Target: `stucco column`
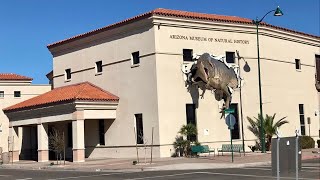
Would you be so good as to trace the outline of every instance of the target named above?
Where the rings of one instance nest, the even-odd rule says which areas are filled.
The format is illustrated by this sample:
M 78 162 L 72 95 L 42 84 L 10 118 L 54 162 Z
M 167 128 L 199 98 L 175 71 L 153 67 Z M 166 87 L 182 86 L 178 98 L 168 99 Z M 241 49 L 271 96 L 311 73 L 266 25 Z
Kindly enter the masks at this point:
M 48 124 L 39 124 L 37 125 L 38 147 L 38 162 L 45 162 L 49 161 L 49 153 L 48 136 Z
M 22 127 L 11 127 L 10 130 L 10 134 L 9 149 L 11 154 L 9 156 L 11 157 L 10 161 L 16 162 L 19 161 L 19 155 L 21 150 L 22 138 Z
M 85 153 L 84 136 L 84 119 L 79 119 L 72 121 L 72 130 L 73 148 L 73 162 L 84 162 L 85 160 Z

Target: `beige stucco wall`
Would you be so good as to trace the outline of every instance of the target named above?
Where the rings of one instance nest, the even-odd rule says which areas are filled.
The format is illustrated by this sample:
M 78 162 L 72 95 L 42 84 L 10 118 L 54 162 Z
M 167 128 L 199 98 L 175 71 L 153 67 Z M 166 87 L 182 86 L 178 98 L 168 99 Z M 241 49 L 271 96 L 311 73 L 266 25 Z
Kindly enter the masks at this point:
M 106 133 L 106 146 L 119 148 L 104 149 L 109 153 L 103 153 L 109 157 L 115 157 L 118 153 L 122 157 L 135 157 L 135 138 L 134 131 L 135 121 L 134 114 L 143 113 L 144 135 L 150 145 L 151 141 L 152 126 L 154 128 L 154 144 L 159 145 L 157 97 L 156 67 L 154 51 L 154 29 L 148 20 L 148 24 L 140 23 L 125 26 L 98 36 L 101 36 L 100 40 L 93 40 L 85 45 L 80 44 L 72 46 L 69 45 L 64 48 L 70 48 L 74 47 L 79 49 L 70 50 L 66 53 L 61 53 L 65 50 L 58 49 L 62 52 L 54 53 L 53 63 L 54 81 L 55 87 L 58 87 L 81 82 L 88 81 L 120 97 L 115 120 L 110 120 L 109 127 Z M 140 64 L 137 66 L 132 66 L 131 57 L 131 53 L 136 52 L 138 50 L 140 54 Z M 101 60 L 103 65 L 103 73 L 98 75 L 95 72 L 95 62 Z M 64 70 L 71 67 L 72 75 L 71 81 L 66 82 L 64 76 Z M 92 152 L 92 157 L 97 157 L 101 156 L 101 148 Z M 159 153 L 154 153 L 155 156 L 159 156 Z
M 51 90 L 51 89 L 50 85 L 34 85 L 29 83 L 31 82 L 20 83 L 22 82 L 15 82 L 1 81 L 0 84 L 0 91 L 4 91 L 5 95 L 4 98 L 0 98 L 0 126 L 2 123 L 2 132 L 0 132 L 0 147 L 4 148 L 3 149 L 3 152 L 8 152 L 8 146 L 9 126 L 9 121 L 7 116 L 3 113 L 2 109 L 15 104 L 36 96 L 44 93 Z M 19 98 L 15 98 L 14 95 L 14 91 L 21 91 L 21 97 Z
M 243 99 L 244 137 L 247 145 L 253 145 L 255 138 L 252 133 L 247 130 L 248 123 L 246 117 L 258 116 L 259 107 L 256 36 L 254 26 L 178 19 L 155 17 L 152 22 L 148 19 L 131 24 L 57 47 L 50 50 L 53 54 L 54 82 L 56 87 L 88 81 L 120 97 L 115 120 L 106 120 L 106 146 L 92 149 L 91 157 L 101 157 L 101 154 L 107 154 L 113 157 L 135 157 L 135 140 L 133 128 L 135 123 L 134 114 L 143 113 L 144 132 L 149 144 L 151 143 L 151 129 L 155 126 L 154 144 L 161 146 L 156 148 L 154 155 L 164 157 L 170 156 L 174 152 L 172 144 L 181 126 L 186 123 L 186 113 L 185 104 L 194 102 L 184 83 L 181 71 L 182 60 L 182 49 L 190 49 L 199 54 L 206 52 L 218 55 L 224 55 L 226 51 L 239 51 L 251 68 L 250 73 L 242 70 L 244 62 L 241 61 L 241 72 L 245 82 L 242 95 Z M 277 113 L 278 118 L 285 116 L 290 123 L 280 129 L 283 136 L 289 136 L 294 135 L 294 130 L 300 127 L 299 120 L 298 104 L 304 104 L 305 110 L 305 121 L 309 116 L 312 120 L 310 135 L 316 139 L 319 128 L 319 117 L 314 115 L 319 109 L 318 97 L 314 84 L 314 56 L 319 53 L 319 41 L 309 37 L 272 29 L 261 27 L 260 32 L 260 50 L 262 78 L 262 91 L 264 114 L 270 114 Z M 202 143 L 217 148 L 230 140 L 229 132 L 219 112 L 222 104 L 216 101 L 213 95 L 208 90 L 203 99 L 199 99 L 197 113 L 198 140 Z M 206 41 L 172 39 L 169 35 L 181 35 L 207 38 Z M 140 51 L 140 66 L 131 66 L 131 52 Z M 103 74 L 96 75 L 94 67 L 95 61 L 103 61 Z M 72 81 L 65 81 L 64 71 L 70 67 L 72 72 Z M 295 59 L 300 59 L 302 63 L 301 71 L 295 71 Z M 239 92 L 235 91 L 232 103 L 239 103 Z M 216 42 L 215 39 L 231 39 L 231 43 Z M 240 139 L 234 141 L 241 144 L 241 127 L 240 129 Z M 245 43 L 235 43 L 235 40 L 244 40 Z M 209 135 L 204 134 L 205 129 L 209 130 Z M 308 135 L 308 126 L 306 126 L 306 134 Z
M 246 141 L 246 145 L 253 145 L 255 137 L 247 128 L 248 124 L 246 117 L 258 116 L 259 107 L 256 35 L 254 26 L 247 26 L 216 23 L 206 22 L 196 23 L 193 21 L 181 20 L 179 22 L 169 18 L 160 18 L 155 22 L 162 25 L 155 31 L 156 45 L 157 78 L 158 86 L 157 85 L 158 97 L 160 126 L 160 144 L 165 145 L 161 147 L 161 156 L 169 156 L 172 150 L 172 143 L 180 127 L 186 123 L 186 113 L 185 104 L 193 102 L 190 94 L 185 87 L 181 70 L 181 65 L 183 64 L 182 49 L 193 49 L 193 52 L 199 54 L 206 52 L 217 55 L 225 55 L 226 51 L 239 51 L 240 55 L 247 61 L 251 69 L 251 72 L 243 72 L 244 61 L 240 61 L 241 73 L 245 81 L 245 84 L 242 90 L 244 125 L 244 137 Z M 307 125 L 307 117 L 310 117 L 312 121 L 310 135 L 316 139 L 318 136 L 319 125 L 318 116 L 315 116 L 315 111 L 318 111 L 318 96 L 314 84 L 314 79 L 315 69 L 314 65 L 315 59 L 315 54 L 319 54 L 319 41 L 303 39 L 306 37 L 293 35 L 288 33 L 274 32 L 267 28 L 260 28 L 260 47 L 263 108 L 265 114 L 270 114 L 277 113 L 277 118 L 287 116 L 288 124 L 283 126 L 280 130 L 283 136 L 290 136 L 294 135 L 295 129 L 300 128 L 298 104 L 304 104 L 305 112 L 305 122 Z M 221 107 L 210 92 L 206 92 L 204 99 L 199 99 L 199 107 L 196 111 L 197 116 L 198 140 L 204 144 L 208 144 L 212 147 L 218 148 L 224 143 L 229 143 L 230 139 L 229 132 L 223 119 L 220 119 L 220 115 L 219 111 Z M 234 43 L 226 43 L 210 41 L 209 38 L 227 39 Z M 295 70 L 295 59 L 300 59 L 302 64 L 301 71 Z M 232 101 L 234 103 L 239 103 L 239 91 L 235 91 Z M 178 35 L 187 36 L 188 40 L 170 38 L 171 35 Z M 197 37 L 207 38 L 207 40 L 199 41 L 191 40 L 190 36 Z M 243 44 L 234 42 L 234 40 L 244 40 L 249 43 Z M 204 129 L 209 129 L 209 135 L 204 135 Z M 309 130 L 306 124 L 306 136 Z M 234 141 L 241 144 L 241 139 Z M 241 127 L 240 129 L 240 139 L 241 137 Z

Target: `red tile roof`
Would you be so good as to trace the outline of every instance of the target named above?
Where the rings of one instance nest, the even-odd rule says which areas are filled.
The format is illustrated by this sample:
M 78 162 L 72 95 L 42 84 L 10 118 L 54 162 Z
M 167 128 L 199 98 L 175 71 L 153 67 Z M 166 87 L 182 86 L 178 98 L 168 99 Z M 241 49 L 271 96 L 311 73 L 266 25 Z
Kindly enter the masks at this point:
M 11 73 L 0 73 L 0 80 L 10 80 L 25 81 L 30 81 L 34 80 L 32 78 L 20 75 Z
M 81 83 L 57 88 L 43 94 L 27 100 L 9 107 L 2 110 L 8 112 L 34 108 L 46 106 L 50 105 L 78 100 L 93 101 L 118 101 L 119 99 L 118 97 L 92 84 L 88 82 Z
M 156 15 L 174 17 L 193 19 L 213 21 L 219 22 L 223 22 L 243 24 L 250 24 L 254 25 L 251 19 L 243 18 L 235 16 L 230 16 L 210 14 L 191 12 L 176 10 L 172 10 L 159 8 L 152 11 L 121 21 L 117 23 L 88 32 L 60 41 L 50 44 L 47 46 L 49 49 L 54 47 L 86 37 L 102 32 L 108 30 L 127 24 Z M 269 27 L 297 34 L 303 35 L 314 38 L 320 39 L 320 36 L 313 35 L 301 32 L 296 31 L 281 27 L 272 25 L 263 22 L 259 25 Z

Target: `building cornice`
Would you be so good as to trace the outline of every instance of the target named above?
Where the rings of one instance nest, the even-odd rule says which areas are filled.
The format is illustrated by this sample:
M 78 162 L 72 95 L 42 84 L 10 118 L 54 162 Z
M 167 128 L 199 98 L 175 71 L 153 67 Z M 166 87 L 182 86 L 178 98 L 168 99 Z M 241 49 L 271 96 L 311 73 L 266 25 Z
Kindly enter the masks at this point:
M 231 24 L 248 25 L 254 27 L 253 23 L 250 19 L 233 16 L 229 16 L 210 14 L 182 11 L 177 10 L 163 9 L 159 8 L 149 12 L 127 19 L 107 26 L 91 31 L 78 35 L 71 37 L 67 39 L 50 44 L 47 47 L 51 53 L 54 51 L 54 48 L 86 38 L 97 35 L 103 32 L 116 29 L 125 25 L 131 24 L 138 21 L 140 22 L 141 20 L 156 16 L 160 17 L 168 17 L 176 19 L 183 19 L 192 21 L 215 22 L 227 24 Z M 276 26 L 262 22 L 260 24 L 261 27 L 265 26 L 273 29 L 291 33 L 320 40 L 320 36 L 317 36 L 285 28 Z
M 198 20 L 194 20 L 178 18 L 167 17 L 157 16 L 153 16 L 153 24 L 160 30 L 162 25 L 163 26 L 181 28 L 194 29 L 214 31 L 229 32 L 237 33 L 252 34 L 256 34 L 256 28 L 254 24 L 239 24 L 224 22 L 217 22 Z M 269 26 L 263 25 L 259 25 L 259 35 L 271 37 L 289 41 L 300 43 L 317 47 L 320 47 L 320 37 L 312 36 L 307 36 L 303 34 L 294 33 L 289 31 L 285 31 L 281 29 L 277 29 Z

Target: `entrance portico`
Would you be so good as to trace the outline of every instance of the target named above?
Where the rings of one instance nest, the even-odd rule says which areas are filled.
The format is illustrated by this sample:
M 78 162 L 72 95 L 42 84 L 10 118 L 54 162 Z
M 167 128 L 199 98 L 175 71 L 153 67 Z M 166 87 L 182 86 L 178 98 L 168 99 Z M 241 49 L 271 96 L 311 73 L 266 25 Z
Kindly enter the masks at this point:
M 10 121 L 11 135 L 14 139 L 13 160 L 18 161 L 22 151 L 24 150 L 23 141 L 27 141 L 27 139 L 32 137 L 23 136 L 24 127 L 29 126 L 36 126 L 37 134 L 36 132 L 38 158 L 38 162 L 44 162 L 49 161 L 50 141 L 50 128 L 60 129 L 64 136 L 66 149 L 67 149 L 66 156 L 69 156 L 68 151 L 72 148 L 72 152 L 70 155 L 74 162 L 85 162 L 85 121 L 92 123 L 100 119 L 107 120 L 116 120 L 116 111 L 118 104 L 118 97 L 115 96 L 101 89 L 90 83 L 86 82 L 82 83 L 58 88 L 44 94 L 15 105 L 7 108 L 4 111 L 9 118 Z M 71 134 L 67 126 L 71 121 Z M 69 139 L 72 141 L 72 146 L 68 149 Z M 61 97 L 61 94 L 68 94 L 69 97 Z M 50 101 L 53 96 L 56 99 Z M 86 132 L 90 134 L 95 132 Z M 72 138 L 67 137 L 71 135 Z

